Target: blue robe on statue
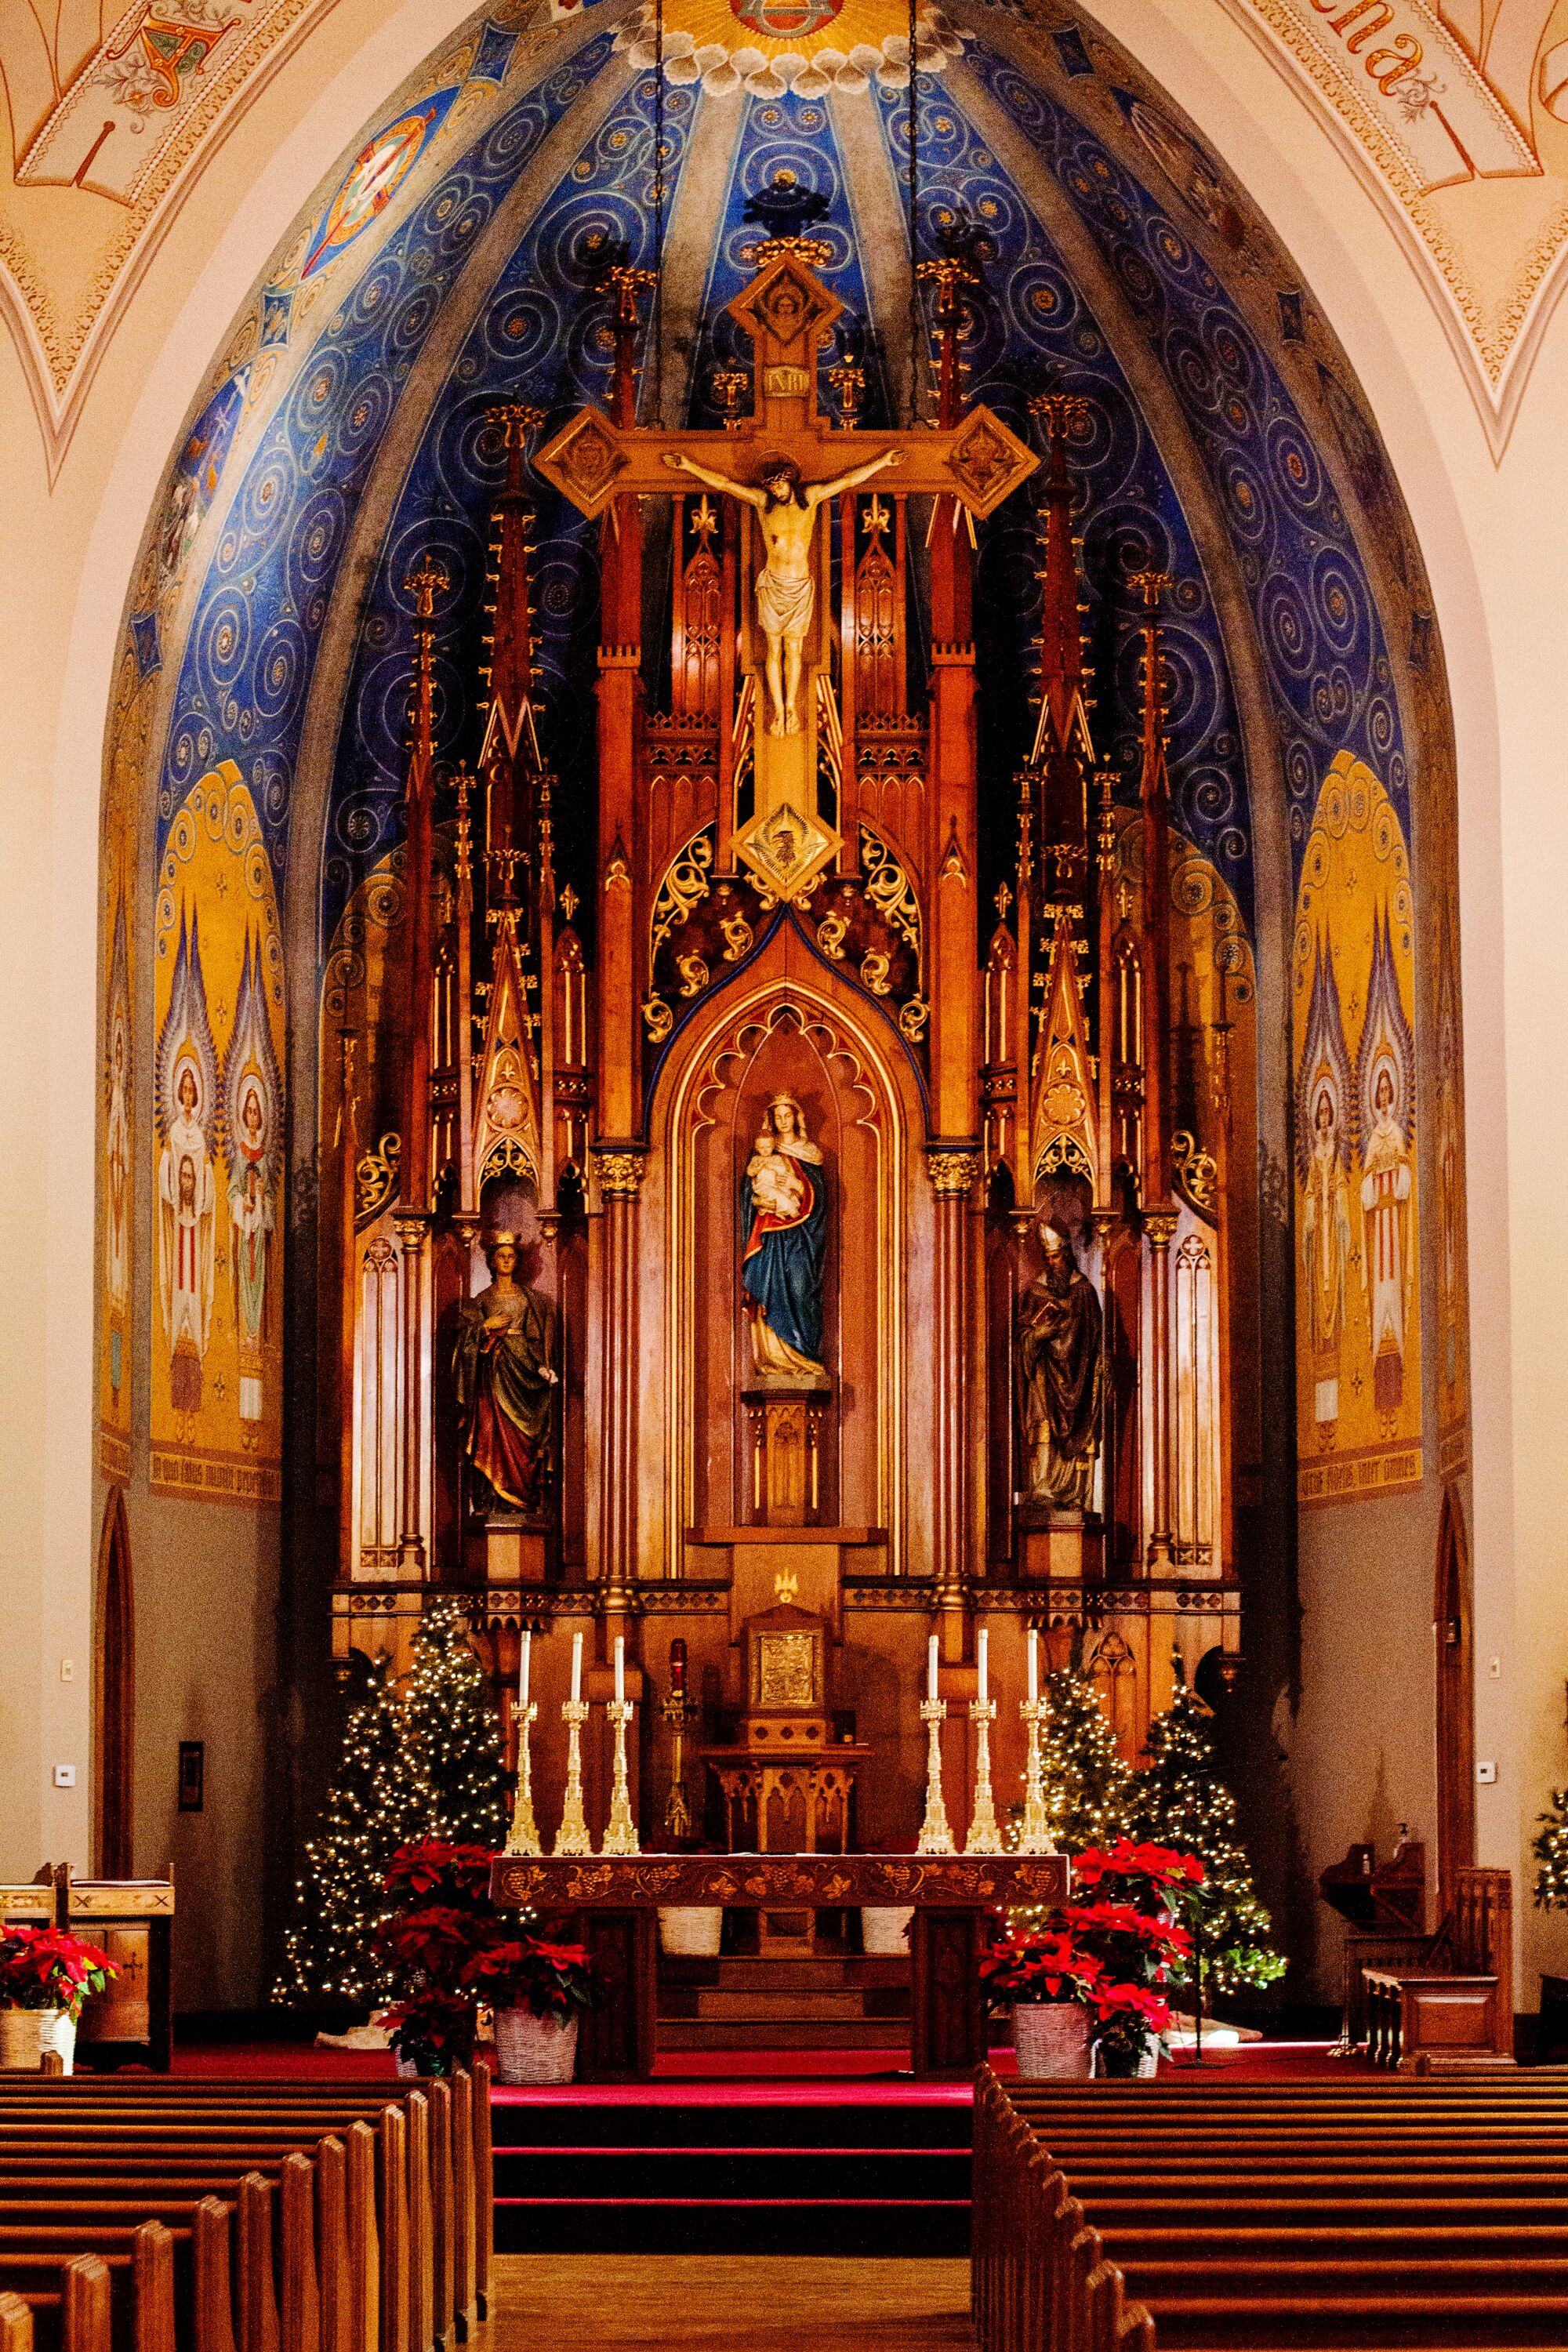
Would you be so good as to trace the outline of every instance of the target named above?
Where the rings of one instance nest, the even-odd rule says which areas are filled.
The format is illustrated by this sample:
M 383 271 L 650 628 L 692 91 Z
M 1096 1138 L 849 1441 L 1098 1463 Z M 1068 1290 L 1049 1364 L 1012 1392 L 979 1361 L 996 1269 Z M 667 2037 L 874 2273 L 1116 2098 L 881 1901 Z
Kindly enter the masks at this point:
M 792 1168 L 804 1191 L 799 1205 L 788 1216 L 760 1204 L 749 1177 L 742 1186 L 742 1284 L 750 1307 L 784 1346 L 813 1367 L 822 1369 L 823 1321 L 823 1274 L 826 1231 L 826 1186 L 824 1168 L 793 1157 Z

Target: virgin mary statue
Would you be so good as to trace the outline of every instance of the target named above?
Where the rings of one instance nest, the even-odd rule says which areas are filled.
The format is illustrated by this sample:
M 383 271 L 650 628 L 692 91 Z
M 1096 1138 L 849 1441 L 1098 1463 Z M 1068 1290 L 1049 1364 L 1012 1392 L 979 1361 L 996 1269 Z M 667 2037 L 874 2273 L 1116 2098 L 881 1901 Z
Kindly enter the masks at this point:
M 801 1105 L 792 1097 L 781 1093 L 771 1100 L 746 1170 L 742 1191 L 742 1282 L 755 1370 L 765 1385 L 826 1388 L 829 1376 L 823 1362 L 823 1272 L 826 1228 L 826 1180 L 822 1150 L 809 1139 Z

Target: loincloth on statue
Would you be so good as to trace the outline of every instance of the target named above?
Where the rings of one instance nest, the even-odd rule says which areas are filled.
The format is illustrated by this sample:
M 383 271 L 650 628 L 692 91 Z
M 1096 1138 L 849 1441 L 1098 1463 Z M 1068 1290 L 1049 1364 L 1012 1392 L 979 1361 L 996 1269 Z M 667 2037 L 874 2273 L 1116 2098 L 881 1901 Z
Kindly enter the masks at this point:
M 758 621 L 766 637 L 803 638 L 810 626 L 815 604 L 815 583 L 809 572 L 797 581 L 780 577 L 768 565 L 757 575 L 755 595 Z

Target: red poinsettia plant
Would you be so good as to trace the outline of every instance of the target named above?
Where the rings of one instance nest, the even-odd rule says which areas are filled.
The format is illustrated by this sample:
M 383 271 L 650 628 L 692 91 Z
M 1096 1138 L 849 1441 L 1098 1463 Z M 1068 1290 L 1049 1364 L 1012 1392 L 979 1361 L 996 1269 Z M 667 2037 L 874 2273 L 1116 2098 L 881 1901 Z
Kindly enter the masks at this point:
M 575 2011 L 590 2006 L 595 1990 L 590 1955 L 581 1943 L 561 1941 L 528 1933 L 511 1934 L 474 1955 L 464 1980 L 486 2004 L 497 2010 L 524 2007 L 538 2017 L 550 2017 L 564 2022 Z
M 384 1889 L 392 1907 L 376 1933 L 376 1951 L 392 1967 L 396 1998 L 385 2017 L 394 2051 L 422 2074 L 442 2074 L 472 2061 L 480 2009 L 526 2006 L 539 2015 L 566 2016 L 592 2000 L 592 1971 L 585 1948 L 537 1931 L 529 1916 L 499 1913 L 489 1896 L 490 1855 L 484 1847 L 427 1838 L 400 1849 L 390 1864 Z
M 1122 1839 L 1108 1850 L 1089 1849 L 1073 1863 L 1074 1897 L 1033 1927 L 1009 1922 L 993 1940 L 980 1965 L 983 1980 L 994 2000 L 1077 2001 L 1090 2012 L 1095 2041 L 1106 2073 L 1131 2072 L 1153 2036 L 1167 2031 L 1170 2012 L 1162 1987 L 1185 1975 L 1192 1950 L 1192 1937 L 1174 1914 L 1188 1891 L 1203 1883 L 1203 1867 L 1194 1856 Z
M 65 1931 L 18 1925 L 0 1935 L 0 2007 L 30 2010 L 64 2010 L 74 2023 L 88 1999 L 102 1991 L 119 1972 L 119 1966 L 98 1948 Z

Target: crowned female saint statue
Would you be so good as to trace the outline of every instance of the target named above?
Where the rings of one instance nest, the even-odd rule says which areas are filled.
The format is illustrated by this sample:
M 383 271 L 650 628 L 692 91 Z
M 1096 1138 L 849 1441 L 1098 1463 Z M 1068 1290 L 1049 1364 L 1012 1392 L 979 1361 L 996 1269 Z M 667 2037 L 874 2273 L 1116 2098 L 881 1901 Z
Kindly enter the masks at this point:
M 826 1182 L 823 1151 L 809 1138 L 802 1108 L 795 1098 L 781 1092 L 771 1099 L 747 1165 L 742 1189 L 742 1284 L 755 1370 L 763 1385 L 826 1389 L 829 1376 L 823 1361 L 823 1275 L 826 1229 Z
M 453 1362 L 454 1386 L 460 1416 L 464 1454 L 477 1476 L 472 1499 L 477 1508 L 537 1515 L 547 1502 L 552 1482 L 552 1445 L 553 1398 L 558 1386 L 556 1308 L 548 1296 L 516 1280 L 519 1252 L 515 1234 L 503 1231 L 493 1235 L 485 1251 L 492 1282 L 462 1306 Z
M 1026 1500 L 1059 1511 L 1082 1513 L 1089 1503 L 1100 1438 L 1102 1391 L 1103 1319 L 1099 1296 L 1076 1262 L 1069 1236 L 1044 1218 L 1037 1227 L 1046 1262 L 1020 1301 L 1016 1357 L 1026 1451 Z

